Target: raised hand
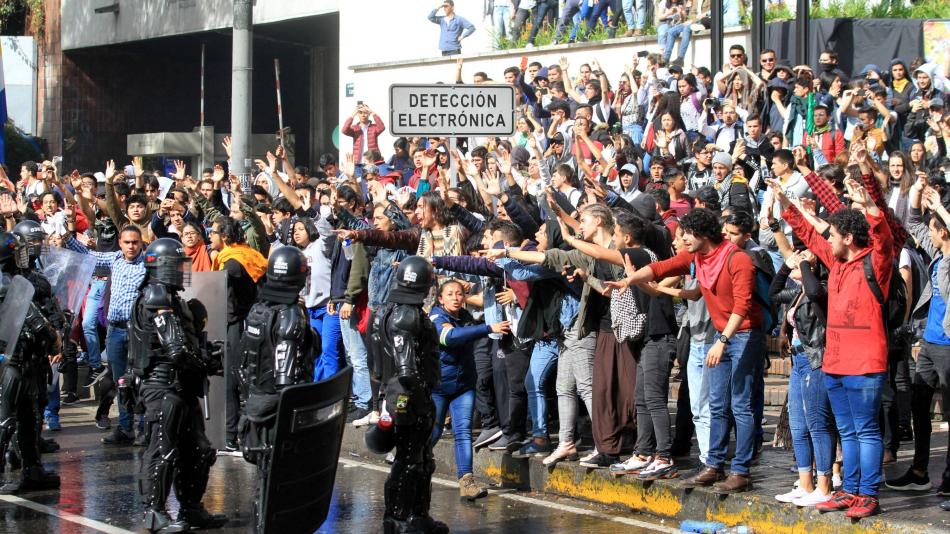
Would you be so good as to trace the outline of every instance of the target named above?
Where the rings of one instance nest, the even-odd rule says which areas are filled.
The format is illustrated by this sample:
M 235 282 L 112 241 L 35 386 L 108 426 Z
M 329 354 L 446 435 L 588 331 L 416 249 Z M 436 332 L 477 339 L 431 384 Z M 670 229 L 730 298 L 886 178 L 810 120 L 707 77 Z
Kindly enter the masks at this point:
M 272 176 L 275 174 L 277 158 L 276 155 L 270 151 L 266 152 L 267 166 L 265 170 Z
M 225 174 L 224 170 L 222 166 L 217 163 L 214 167 L 212 177 L 213 182 L 216 184 L 225 178 Z
M 104 175 L 105 181 L 108 185 L 109 184 L 113 183 L 116 172 L 116 166 L 114 160 L 108 160 L 106 164 Z
M 143 159 L 140 155 L 132 158 L 132 164 L 134 171 L 135 177 L 139 177 L 144 175 Z
M 179 182 L 183 180 L 185 176 L 186 166 L 183 160 L 174 160 L 175 170 L 176 168 L 174 175 L 174 179 Z
M 230 136 L 225 136 L 222 141 L 222 146 L 226 153 L 229 160 L 231 159 L 232 155 L 232 141 Z

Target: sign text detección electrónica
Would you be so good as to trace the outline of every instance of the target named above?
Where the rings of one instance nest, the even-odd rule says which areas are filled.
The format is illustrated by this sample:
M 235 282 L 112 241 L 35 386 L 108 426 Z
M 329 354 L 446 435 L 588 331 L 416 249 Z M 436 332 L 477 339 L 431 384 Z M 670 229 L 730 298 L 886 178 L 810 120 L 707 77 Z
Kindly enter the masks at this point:
M 390 90 L 390 130 L 393 135 L 414 136 L 418 135 L 429 136 L 511 135 L 514 131 L 514 88 L 507 85 L 438 85 L 391 85 Z

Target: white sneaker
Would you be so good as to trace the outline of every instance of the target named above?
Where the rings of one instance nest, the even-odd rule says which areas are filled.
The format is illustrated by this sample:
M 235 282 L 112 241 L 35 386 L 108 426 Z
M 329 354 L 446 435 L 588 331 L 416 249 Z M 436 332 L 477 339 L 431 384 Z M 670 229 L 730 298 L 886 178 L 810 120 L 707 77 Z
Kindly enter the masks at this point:
M 833 474 L 832 480 L 833 484 L 833 488 L 840 488 L 842 485 L 843 481 L 841 476 L 837 474 Z
M 379 412 L 371 411 L 365 416 L 359 419 L 354 420 L 352 424 L 356 427 L 370 426 L 378 423 L 379 419 Z
M 774 498 L 780 502 L 787 503 L 792 503 L 796 499 L 807 495 L 809 494 L 798 486 L 791 491 L 787 493 L 778 495 Z
M 820 503 L 829 501 L 832 497 L 832 493 L 822 494 L 820 490 L 816 488 L 816 490 L 801 497 L 795 499 L 791 502 L 796 506 L 801 507 L 809 507 L 814 506 Z
M 587 462 L 591 460 L 599 454 L 596 448 L 596 447 L 590 451 L 587 455 L 583 456 L 580 460 L 582 462 Z

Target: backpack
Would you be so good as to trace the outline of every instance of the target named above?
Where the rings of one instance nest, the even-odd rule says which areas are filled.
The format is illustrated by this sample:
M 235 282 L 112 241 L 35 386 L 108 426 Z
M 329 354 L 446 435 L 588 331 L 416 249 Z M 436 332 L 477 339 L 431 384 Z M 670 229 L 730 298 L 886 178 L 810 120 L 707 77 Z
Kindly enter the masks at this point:
M 774 266 L 769 262 L 762 261 L 754 255 L 744 250 L 740 249 L 731 253 L 727 259 L 727 270 L 731 262 L 732 256 L 738 252 L 742 252 L 748 254 L 755 268 L 755 274 L 753 291 L 752 295 L 755 302 L 760 308 L 762 312 L 763 320 L 761 330 L 767 333 L 773 331 L 778 324 L 778 314 L 775 308 L 772 304 L 769 296 L 771 284 L 774 277 Z
M 907 310 L 907 292 L 903 279 L 900 275 L 898 263 L 894 261 L 892 265 L 893 272 L 886 301 L 882 290 L 876 278 L 871 261 L 871 254 L 867 254 L 862 261 L 865 277 L 873 295 L 882 308 L 882 312 L 888 345 L 894 345 L 896 331 L 903 323 L 905 314 Z

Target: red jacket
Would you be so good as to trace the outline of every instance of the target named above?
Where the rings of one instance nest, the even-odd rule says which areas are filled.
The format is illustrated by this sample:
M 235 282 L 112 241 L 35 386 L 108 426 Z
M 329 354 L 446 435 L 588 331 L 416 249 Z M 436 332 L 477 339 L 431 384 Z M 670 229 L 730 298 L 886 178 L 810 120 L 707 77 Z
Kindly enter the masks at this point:
M 732 256 L 717 279 L 715 287 L 711 288 L 704 287 L 700 288 L 711 318 L 718 332 L 723 332 L 732 313 L 743 316 L 743 320 L 738 331 L 761 327 L 763 319 L 761 308 L 753 303 L 752 293 L 755 281 L 755 268 L 751 259 L 746 253 L 737 253 Z M 672 258 L 649 265 L 657 280 L 665 277 L 690 274 L 690 266 L 696 254 L 684 250 Z
M 881 306 L 877 301 L 865 277 L 863 263 L 865 255 L 871 254 L 872 267 L 883 294 L 887 296 L 893 270 L 894 250 L 890 228 L 883 217 L 866 216 L 870 226 L 870 246 L 861 251 L 855 258 L 847 262 L 840 260 L 834 256 L 830 245 L 804 218 L 795 206 L 789 206 L 782 214 L 783 218 L 806 245 L 830 270 L 828 285 L 828 305 L 826 345 L 822 369 L 828 374 L 843 375 L 858 375 L 887 372 L 887 354 L 886 335 Z
M 359 122 L 354 123 L 352 115 L 345 122 L 342 128 L 342 132 L 353 139 L 353 159 L 354 163 L 362 163 L 363 130 Z M 372 114 L 372 120 L 367 126 L 367 150 L 379 150 L 377 138 L 380 134 L 385 131 L 385 126 L 381 119 L 378 115 Z
M 846 151 L 844 136 L 840 129 L 834 128 L 827 132 L 816 136 L 819 142 L 822 151 L 827 159 L 828 163 L 833 164 L 837 155 Z

